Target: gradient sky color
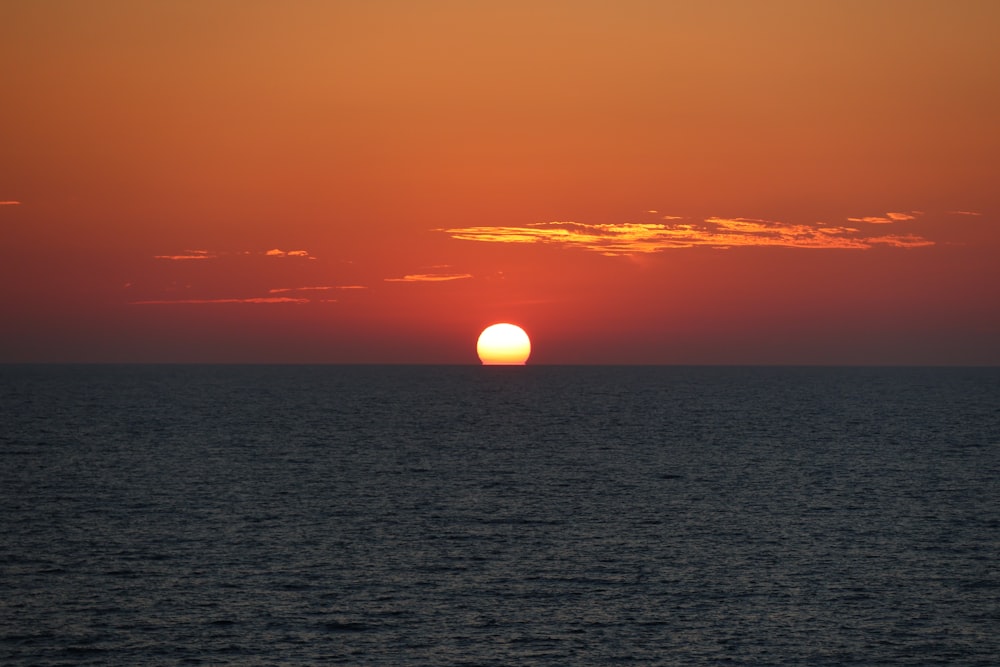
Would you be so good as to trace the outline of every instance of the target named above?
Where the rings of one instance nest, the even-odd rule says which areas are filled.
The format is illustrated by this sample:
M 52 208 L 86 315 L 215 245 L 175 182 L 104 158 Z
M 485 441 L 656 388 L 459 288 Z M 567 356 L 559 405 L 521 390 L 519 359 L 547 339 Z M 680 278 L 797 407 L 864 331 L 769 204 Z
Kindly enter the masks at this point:
M 493 322 L 517 322 L 533 339 L 532 363 L 751 364 L 999 364 L 1000 345 L 1000 4 L 991 0 L 530 1 L 360 0 L 7 1 L 0 9 L 0 192 L 0 362 L 203 362 L 475 363 L 478 332 Z

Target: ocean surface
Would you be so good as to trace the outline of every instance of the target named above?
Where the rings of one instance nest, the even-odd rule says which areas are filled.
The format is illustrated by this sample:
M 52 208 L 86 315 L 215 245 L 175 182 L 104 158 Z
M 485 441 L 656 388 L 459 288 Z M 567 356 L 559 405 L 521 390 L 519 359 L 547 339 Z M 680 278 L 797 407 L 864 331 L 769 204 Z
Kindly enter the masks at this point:
M 1000 665 L 1000 368 L 917 368 L 330 366 L 54 366 L 0 366 L 0 665 Z

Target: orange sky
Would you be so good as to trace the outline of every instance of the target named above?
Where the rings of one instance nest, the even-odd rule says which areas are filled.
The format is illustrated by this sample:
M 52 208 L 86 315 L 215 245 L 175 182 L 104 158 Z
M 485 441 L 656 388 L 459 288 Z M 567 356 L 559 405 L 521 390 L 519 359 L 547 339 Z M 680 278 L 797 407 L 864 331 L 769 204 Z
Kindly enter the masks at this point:
M 486 324 L 510 320 L 532 336 L 533 363 L 999 364 L 1000 342 L 1000 2 L 976 1 L 504 1 L 373 0 L 47 1 L 7 1 L 0 11 L 0 361 L 99 361 L 476 363 L 475 339 Z

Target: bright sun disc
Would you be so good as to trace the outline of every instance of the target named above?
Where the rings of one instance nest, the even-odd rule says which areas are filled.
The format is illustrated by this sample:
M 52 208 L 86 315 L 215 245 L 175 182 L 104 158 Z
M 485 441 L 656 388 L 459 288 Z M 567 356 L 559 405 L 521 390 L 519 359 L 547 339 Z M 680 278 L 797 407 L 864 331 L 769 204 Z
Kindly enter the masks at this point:
M 523 329 L 515 325 L 506 323 L 500 323 L 489 326 L 480 334 L 477 344 L 477 353 L 483 365 L 524 365 L 530 355 L 531 347 L 529 338 Z

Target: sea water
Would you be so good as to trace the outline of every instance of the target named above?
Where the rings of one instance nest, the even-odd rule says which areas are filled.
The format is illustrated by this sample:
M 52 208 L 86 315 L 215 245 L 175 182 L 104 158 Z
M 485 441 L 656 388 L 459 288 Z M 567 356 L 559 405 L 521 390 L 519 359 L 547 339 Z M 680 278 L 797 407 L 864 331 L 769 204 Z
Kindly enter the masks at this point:
M 1000 659 L 1000 368 L 864 368 L 281 366 L 3 366 L 0 374 L 0 665 L 715 665 L 996 665 Z

